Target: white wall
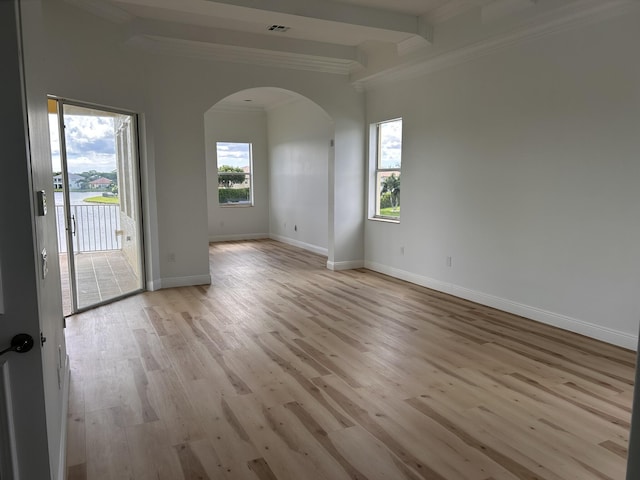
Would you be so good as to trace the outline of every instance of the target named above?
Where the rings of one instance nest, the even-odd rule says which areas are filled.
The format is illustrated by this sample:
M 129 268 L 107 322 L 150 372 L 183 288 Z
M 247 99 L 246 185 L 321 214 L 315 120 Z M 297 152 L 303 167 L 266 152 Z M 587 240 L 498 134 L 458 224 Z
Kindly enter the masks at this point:
M 363 262 L 364 228 L 363 210 L 364 188 L 364 94 L 355 91 L 344 76 L 187 58 L 128 47 L 122 44 L 124 36 L 120 26 L 92 16 L 60 0 L 49 0 L 45 6 L 45 15 L 48 53 L 42 67 L 48 93 L 82 101 L 141 113 L 142 174 L 148 285 L 154 288 L 209 282 L 208 246 L 209 234 L 207 199 L 204 113 L 222 99 L 240 90 L 264 86 L 282 88 L 299 93 L 322 107 L 336 124 L 335 162 L 341 174 L 335 181 L 340 208 L 330 209 L 329 260 Z
M 300 99 L 269 111 L 268 116 L 270 208 L 270 237 L 326 255 L 328 251 L 329 179 L 330 142 L 333 137 L 333 126 L 326 113 L 310 101 L 304 99 Z
M 258 238 L 267 238 L 269 229 L 268 160 L 267 135 L 267 116 L 263 109 L 245 110 L 233 110 L 214 106 L 205 113 L 205 143 L 207 170 L 208 241 L 219 241 Z M 225 207 L 219 206 L 218 201 L 216 142 L 252 143 L 253 187 L 254 206 Z
M 336 234 L 333 249 L 329 247 L 329 256 L 362 262 L 364 226 L 362 203 L 364 196 L 364 168 L 363 95 L 355 91 L 344 77 L 239 64 L 228 64 L 162 55 L 149 55 L 144 59 L 148 73 L 147 89 L 150 96 L 159 100 L 148 105 L 148 118 L 153 120 L 156 178 L 160 259 L 163 276 L 194 283 L 208 275 L 208 224 L 204 124 L 202 120 L 206 111 L 222 99 L 241 90 L 263 86 L 281 88 L 301 94 L 321 107 L 330 115 L 341 135 L 336 134 L 335 161 L 348 176 L 336 178 L 336 182 L 350 181 L 349 195 L 354 198 L 348 208 L 336 208 L 332 213 Z M 176 260 L 173 264 L 166 261 L 169 252 L 175 253 Z M 350 209 L 353 204 L 361 206 L 357 211 Z
M 403 116 L 402 216 L 400 225 L 368 221 L 365 230 L 366 265 L 374 269 L 635 349 L 640 315 L 640 187 L 640 63 L 634 61 L 640 41 L 639 17 L 634 15 L 544 38 L 430 75 L 380 87 L 367 93 L 368 122 Z M 452 268 L 446 267 L 446 256 L 452 256 Z
M 329 161 L 328 262 L 333 269 L 360 265 L 364 258 L 364 229 L 368 265 L 531 316 L 632 346 L 640 313 L 634 297 L 639 285 L 638 224 L 632 208 L 639 202 L 633 185 L 638 177 L 638 63 L 632 61 L 638 41 L 637 16 L 628 16 L 523 44 L 438 73 L 376 88 L 366 94 L 368 121 L 403 116 L 405 141 L 402 221 L 400 226 L 364 221 L 365 136 L 363 95 L 355 91 L 342 76 L 177 57 L 126 48 L 118 26 L 92 17 L 59 0 L 50 0 L 44 4 L 48 49 L 42 73 L 50 93 L 142 113 L 146 235 L 151 279 L 164 286 L 202 282 L 208 279 L 208 226 L 204 113 L 218 101 L 240 90 L 262 86 L 280 87 L 302 94 L 323 108 L 335 123 L 335 147 Z M 453 268 L 445 267 L 445 256 L 453 256 Z
M 147 278 L 148 286 L 160 285 L 162 275 L 159 258 L 158 237 L 158 221 L 156 207 L 156 184 L 155 180 L 153 119 L 146 118 L 147 90 L 144 83 L 146 76 L 143 64 L 136 53 L 120 46 L 122 35 L 112 23 L 95 17 L 70 5 L 62 0 L 48 0 L 43 3 L 45 40 L 43 47 L 47 49 L 47 54 L 40 59 L 40 66 L 46 93 L 64 98 L 115 108 L 140 114 L 139 120 L 141 159 L 141 181 L 143 189 L 143 209 Z

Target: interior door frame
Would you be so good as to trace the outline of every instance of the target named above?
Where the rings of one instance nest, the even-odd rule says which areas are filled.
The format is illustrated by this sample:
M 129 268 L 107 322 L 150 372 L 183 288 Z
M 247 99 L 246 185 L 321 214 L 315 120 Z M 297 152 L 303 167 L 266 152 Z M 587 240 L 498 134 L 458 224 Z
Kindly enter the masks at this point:
M 42 247 L 51 245 L 47 239 L 37 237 L 38 228 L 46 228 L 45 219 L 37 214 L 35 195 L 41 185 L 37 176 L 43 172 L 42 165 L 32 161 L 35 155 L 45 154 L 38 141 L 31 142 L 30 129 L 39 118 L 45 118 L 36 108 L 28 113 L 28 97 L 29 87 L 24 68 L 30 63 L 25 60 L 23 38 L 23 8 L 27 0 L 0 0 L 0 57 L 3 63 L 0 80 L 5 96 L 0 114 L 0 143 L 3 153 L 3 171 L 5 183 L 0 191 L 0 203 L 4 204 L 0 217 L 0 273 L 3 277 L 0 306 L 0 349 L 6 348 L 15 334 L 26 333 L 37 339 L 33 349 L 25 353 L 6 352 L 0 359 L 1 377 L 0 394 L 3 398 L 0 413 L 1 417 L 0 474 L 3 480 L 59 478 L 58 473 L 51 470 L 58 452 L 49 449 L 62 445 L 63 440 L 53 438 L 51 445 L 48 438 L 62 436 L 62 429 L 49 428 L 47 404 L 57 407 L 62 395 L 57 391 L 48 391 L 49 375 L 53 369 L 45 363 L 56 339 L 54 334 L 46 346 L 39 341 L 42 331 L 57 334 L 62 332 L 61 324 L 55 327 L 55 308 L 44 296 L 54 289 L 56 282 L 51 279 L 45 288 Z
M 132 296 L 146 290 L 146 268 L 144 228 L 144 217 L 142 199 L 143 192 L 140 145 L 139 118 L 136 112 L 66 98 L 52 95 L 48 95 L 48 99 L 56 102 L 61 165 L 64 188 L 64 212 L 67 247 L 67 260 L 69 271 L 69 278 L 72 309 L 71 315 L 82 312 Z M 76 274 L 75 255 L 73 245 L 73 239 L 67 158 L 66 141 L 64 119 L 64 105 L 102 111 L 130 117 L 132 122 L 133 139 L 131 148 L 136 157 L 133 163 L 136 170 L 136 178 L 137 196 L 135 200 L 138 219 L 136 235 L 138 240 L 138 251 L 140 278 L 140 287 L 132 291 L 95 303 L 82 307 L 78 307 L 76 284 Z
M 74 256 L 73 241 L 74 233 L 72 227 L 69 185 L 69 177 L 67 165 L 67 157 L 65 127 L 63 110 L 64 104 L 61 99 L 56 99 L 56 107 L 58 126 L 59 145 L 60 151 L 61 171 L 63 182 L 63 192 L 64 202 L 63 206 L 65 230 L 67 247 L 67 264 L 69 280 L 69 286 L 72 314 L 78 312 L 76 285 L 75 280 L 76 276 Z

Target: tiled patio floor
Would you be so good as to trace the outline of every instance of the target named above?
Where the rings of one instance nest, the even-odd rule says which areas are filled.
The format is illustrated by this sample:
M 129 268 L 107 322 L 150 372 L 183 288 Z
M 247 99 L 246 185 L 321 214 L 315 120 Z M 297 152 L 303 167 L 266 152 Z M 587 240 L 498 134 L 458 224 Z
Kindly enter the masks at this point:
M 76 255 L 76 276 L 78 280 L 78 308 L 82 309 L 94 304 L 99 303 L 130 292 L 140 288 L 140 280 L 134 273 L 125 257 L 119 249 L 114 251 L 88 252 Z M 66 253 L 61 253 L 60 257 L 63 303 L 63 311 L 65 316 L 71 314 L 72 309 L 69 282 L 69 273 Z

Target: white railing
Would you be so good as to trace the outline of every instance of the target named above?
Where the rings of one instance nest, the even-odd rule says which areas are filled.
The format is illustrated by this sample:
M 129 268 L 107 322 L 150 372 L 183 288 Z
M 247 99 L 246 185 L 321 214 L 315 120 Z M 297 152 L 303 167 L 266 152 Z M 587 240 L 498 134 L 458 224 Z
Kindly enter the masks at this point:
M 70 227 L 75 233 L 73 240 L 74 253 L 110 250 L 117 250 L 122 249 L 121 236 L 116 234 L 120 227 L 119 205 L 70 205 L 72 220 Z M 64 207 L 60 205 L 55 205 L 59 251 L 63 253 L 67 252 L 67 248 Z

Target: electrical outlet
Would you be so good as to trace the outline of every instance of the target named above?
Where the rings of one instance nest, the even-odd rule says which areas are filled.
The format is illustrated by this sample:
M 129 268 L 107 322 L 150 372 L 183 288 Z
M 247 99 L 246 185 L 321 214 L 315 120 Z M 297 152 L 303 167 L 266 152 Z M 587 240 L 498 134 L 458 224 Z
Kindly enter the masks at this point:
M 446 259 L 446 263 L 447 267 L 452 267 L 452 258 L 451 256 L 447 256 Z
M 406 247 L 402 246 L 401 245 L 400 250 L 401 255 L 404 255 L 405 253 L 405 248 Z
M 170 262 L 175 262 L 176 259 L 175 254 L 176 253 L 169 253 L 167 256 L 167 261 Z
M 297 225 L 294 225 L 294 231 L 298 232 L 297 231 Z

